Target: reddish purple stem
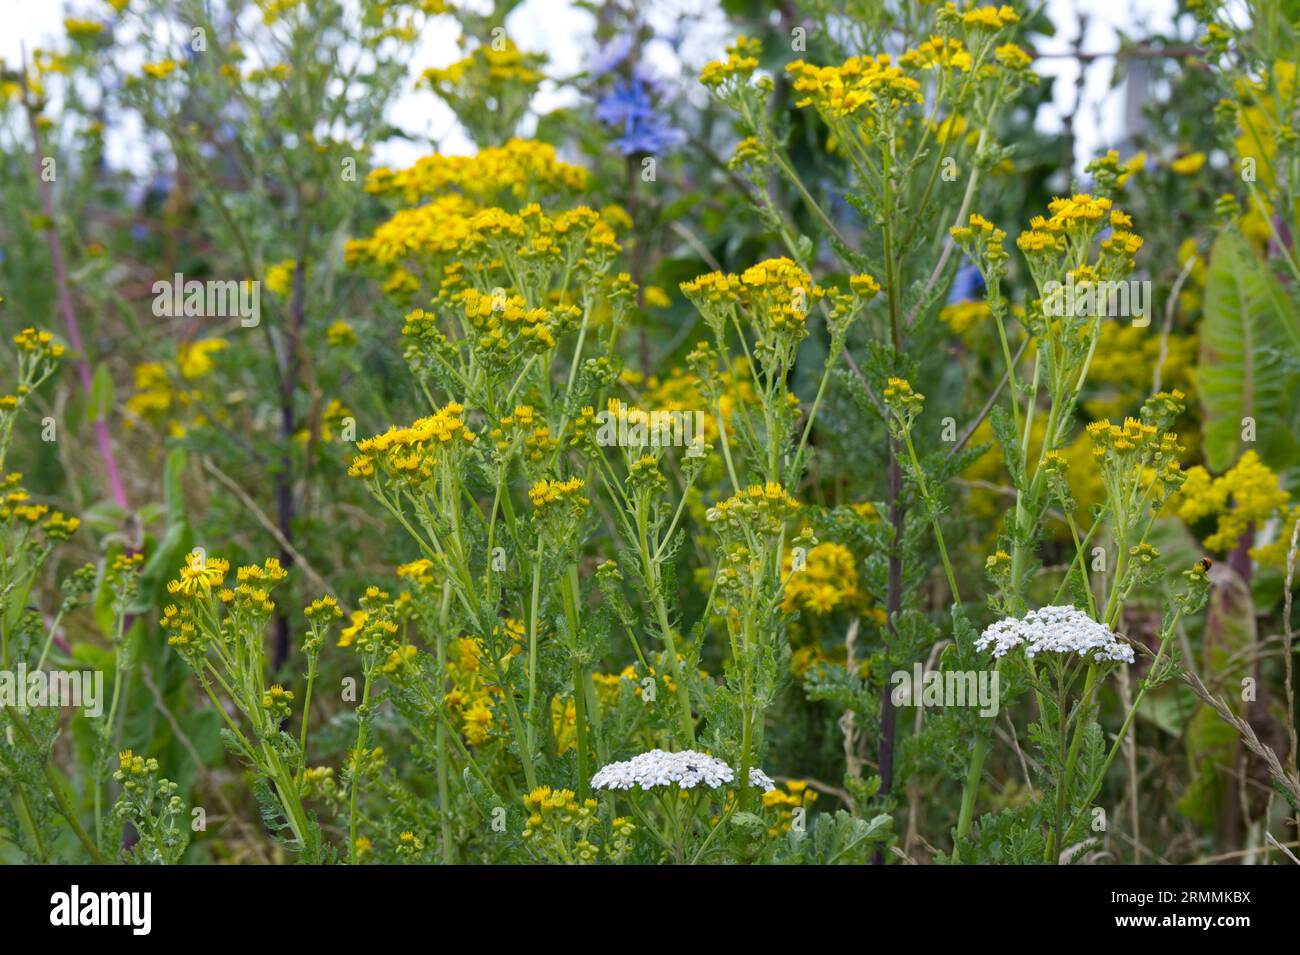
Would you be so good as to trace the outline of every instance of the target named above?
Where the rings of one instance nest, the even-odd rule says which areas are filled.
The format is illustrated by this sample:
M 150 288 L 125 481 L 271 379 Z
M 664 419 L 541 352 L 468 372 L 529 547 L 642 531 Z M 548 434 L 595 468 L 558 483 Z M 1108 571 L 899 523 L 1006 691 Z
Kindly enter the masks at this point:
M 24 58 L 23 70 L 24 96 L 34 147 L 33 161 L 43 213 L 47 221 L 46 237 L 50 251 L 60 310 L 71 347 L 78 357 L 77 366 L 84 394 L 89 399 L 93 388 L 92 375 L 70 295 L 66 268 L 58 235 L 52 186 L 42 175 L 43 142 L 36 113 L 29 100 L 25 82 L 26 76 L 26 63 Z M 106 420 L 101 416 L 94 421 L 97 448 L 105 468 L 111 493 L 115 503 L 125 510 L 129 507 L 125 490 L 117 464 Z

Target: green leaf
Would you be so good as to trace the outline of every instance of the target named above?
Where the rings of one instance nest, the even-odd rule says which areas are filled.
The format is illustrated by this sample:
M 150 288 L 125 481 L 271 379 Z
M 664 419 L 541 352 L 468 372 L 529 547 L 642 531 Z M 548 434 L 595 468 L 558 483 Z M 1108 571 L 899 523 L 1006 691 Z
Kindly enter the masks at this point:
M 116 636 L 117 612 L 115 602 L 115 595 L 109 583 L 109 577 L 106 571 L 114 559 L 123 552 L 125 546 L 119 541 L 115 541 L 106 547 L 103 560 L 100 565 L 91 605 L 94 619 L 104 639 L 112 641 Z
M 1225 562 L 1212 568 L 1209 575 L 1213 585 L 1205 622 L 1202 666 L 1205 671 L 1226 679 L 1253 675 L 1253 649 L 1258 639 L 1257 621 L 1250 587 L 1234 569 Z
M 1188 722 L 1186 740 L 1189 780 L 1177 803 L 1177 808 L 1182 814 L 1206 827 L 1212 827 L 1219 817 L 1224 791 L 1224 774 L 1218 767 L 1233 764 L 1233 756 L 1237 743 L 1233 728 L 1222 721 L 1212 708 L 1203 704 Z
M 876 848 L 886 846 L 892 838 L 892 817 L 886 814 L 879 814 L 868 820 L 856 818 L 841 809 L 833 816 L 826 814 L 818 814 L 812 832 L 812 857 L 820 864 L 865 864 Z
M 71 646 L 71 659 L 77 664 L 92 670 L 97 670 L 111 674 L 114 669 L 114 652 L 98 645 L 79 641 Z
M 81 516 L 82 522 L 103 535 L 120 529 L 127 516 L 127 511 L 111 500 L 105 499 L 94 503 L 82 511 Z
M 1296 459 L 1297 443 L 1290 425 L 1296 406 L 1296 376 L 1287 370 L 1300 356 L 1300 316 L 1264 263 L 1259 260 L 1237 232 L 1227 231 L 1218 238 L 1212 252 L 1207 286 L 1197 383 L 1205 416 L 1205 449 L 1207 464 L 1214 471 L 1227 470 L 1248 446 L 1242 440 L 1243 418 L 1255 418 L 1259 455 L 1273 468 L 1285 468 Z
M 86 416 L 87 421 L 94 422 L 108 418 L 114 403 L 114 388 L 111 376 L 106 365 L 101 364 L 96 369 L 93 376 Z
M 149 612 L 162 595 L 166 583 L 182 563 L 193 542 L 193 536 L 186 515 L 182 480 L 187 458 L 184 448 L 176 447 L 168 453 L 163 479 L 166 521 L 165 530 L 162 540 L 147 560 L 141 574 L 139 591 L 128 611 L 134 614 Z

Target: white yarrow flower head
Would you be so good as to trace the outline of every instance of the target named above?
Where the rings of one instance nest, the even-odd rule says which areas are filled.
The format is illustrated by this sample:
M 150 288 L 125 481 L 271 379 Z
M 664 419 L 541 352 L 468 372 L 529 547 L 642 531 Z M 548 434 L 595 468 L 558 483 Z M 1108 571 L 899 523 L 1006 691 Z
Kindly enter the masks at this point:
M 637 787 L 645 791 L 660 787 L 675 787 L 686 791 L 702 785 L 714 790 L 734 781 L 735 773 L 727 763 L 710 755 L 696 751 L 667 752 L 656 749 L 639 755 L 630 760 L 611 763 L 603 767 L 591 778 L 592 788 L 604 790 L 628 790 Z M 750 769 L 749 785 L 768 791 L 774 788 L 774 782 L 759 769 Z
M 990 649 L 994 658 L 1000 658 L 1015 648 L 1023 646 L 1026 656 L 1031 659 L 1042 652 L 1077 653 L 1099 663 L 1108 661 L 1134 663 L 1133 647 L 1120 639 L 1108 628 L 1074 606 L 1049 606 L 1031 611 L 1022 618 L 1008 618 L 995 623 L 986 628 L 975 644 L 978 650 Z

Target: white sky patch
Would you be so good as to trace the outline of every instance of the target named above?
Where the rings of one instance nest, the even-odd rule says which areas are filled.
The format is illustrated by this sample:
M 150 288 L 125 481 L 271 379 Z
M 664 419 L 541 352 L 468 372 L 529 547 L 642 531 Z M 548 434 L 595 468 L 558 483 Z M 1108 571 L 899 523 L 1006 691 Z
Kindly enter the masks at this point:
M 1176 5 L 1175 0 L 1110 0 L 1101 6 L 1085 0 L 1049 0 L 1047 11 L 1057 30 L 1055 37 L 1034 37 L 1038 53 L 1055 55 L 1041 57 L 1035 64 L 1036 71 L 1052 86 L 1052 107 L 1041 109 L 1035 121 L 1038 128 L 1047 133 L 1062 131 L 1071 114 L 1079 107 L 1074 127 L 1077 140 L 1075 172 L 1080 172 L 1089 160 L 1106 149 L 1116 147 L 1125 136 L 1126 92 L 1124 84 L 1110 86 L 1117 61 L 1108 56 L 1079 63 L 1072 55 L 1078 36 L 1081 11 L 1089 15 L 1081 49 L 1086 53 L 1113 53 L 1121 47 L 1121 34 L 1130 38 L 1144 38 L 1154 33 L 1172 33 Z M 1085 81 L 1080 95 L 1075 87 L 1082 68 Z
M 449 17 L 439 17 L 424 30 L 411 59 L 411 73 L 389 116 L 392 123 L 415 137 L 412 141 L 392 140 L 375 151 L 378 164 L 407 165 L 436 145 L 443 153 L 462 154 L 472 151 L 472 144 L 458 126 L 450 109 L 427 90 L 417 89 L 416 81 L 425 68 L 445 66 L 460 57 L 460 38 Z M 702 63 L 717 56 L 731 31 L 715 0 L 647 0 L 640 11 L 656 33 L 667 38 L 683 12 L 697 18 L 678 40 L 677 48 L 667 39 L 656 39 L 645 46 L 642 59 L 654 74 L 668 84 L 669 95 L 705 96 L 693 79 Z M 1047 10 L 1058 31 L 1055 37 L 1039 38 L 1040 53 L 1061 54 L 1072 52 L 1081 8 L 1090 14 L 1083 50 L 1108 53 L 1118 50 L 1122 36 L 1139 37 L 1172 30 L 1176 0 L 1136 0 L 1095 5 L 1089 0 L 1048 0 Z M 594 44 L 595 17 L 566 0 L 525 0 L 507 19 L 507 32 L 521 49 L 545 53 L 550 60 L 549 73 L 563 79 L 580 71 Z M 0 58 L 13 65 L 19 62 L 24 43 L 29 55 L 36 46 L 64 46 L 62 19 L 66 16 L 100 20 L 112 11 L 102 0 L 0 0 Z M 1084 64 L 1085 80 L 1075 126 L 1080 169 L 1095 154 L 1118 143 L 1124 135 L 1124 87 L 1109 88 L 1115 61 L 1107 56 Z M 1080 63 L 1069 56 L 1042 58 L 1036 67 L 1053 86 L 1052 106 L 1039 111 L 1038 124 L 1045 132 L 1059 131 L 1074 108 Z M 150 161 L 141 146 L 139 122 L 131 118 L 111 129 L 107 145 L 110 163 L 145 173 Z M 540 113 L 581 104 L 575 91 L 547 80 L 534 102 Z M 141 57 L 129 49 L 120 53 L 122 67 L 138 69 Z

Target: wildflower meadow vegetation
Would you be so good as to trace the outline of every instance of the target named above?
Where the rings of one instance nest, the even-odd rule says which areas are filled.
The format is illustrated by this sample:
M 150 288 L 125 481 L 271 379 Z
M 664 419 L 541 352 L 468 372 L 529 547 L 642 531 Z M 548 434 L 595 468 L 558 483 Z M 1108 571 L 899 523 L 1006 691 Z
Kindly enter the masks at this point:
M 61 32 L 0 65 L 0 326 L 0 859 L 10 863 L 667 864 L 1300 864 L 1294 599 L 1300 518 L 1300 5 L 1292 0 L 1170 0 L 1170 30 L 1064 56 L 1105 71 L 1132 107 L 1120 138 L 1085 134 L 1092 114 L 1044 124 L 1054 81 L 1042 70 L 1055 4 L 916 0 L 580 4 L 588 31 L 563 69 L 530 36 L 519 0 L 71 0 Z M 409 96 L 447 118 L 434 137 L 403 126 Z M 426 63 L 422 37 L 456 37 L 456 56 Z

